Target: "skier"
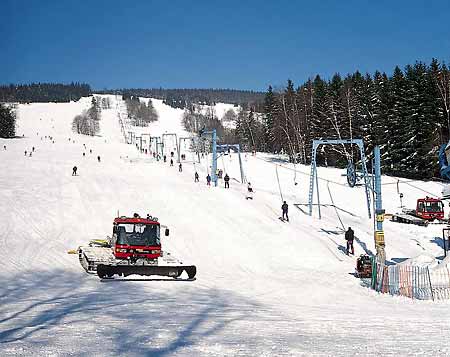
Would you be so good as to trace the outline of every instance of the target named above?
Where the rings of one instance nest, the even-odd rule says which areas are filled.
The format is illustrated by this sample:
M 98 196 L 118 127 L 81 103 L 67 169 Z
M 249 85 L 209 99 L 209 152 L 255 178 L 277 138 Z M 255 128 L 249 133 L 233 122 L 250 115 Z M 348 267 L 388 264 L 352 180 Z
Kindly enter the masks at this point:
M 182 165 L 183 164 L 179 163 L 179 172 L 182 172 Z
M 90 153 L 92 154 L 92 149 L 90 149 Z
M 226 175 L 225 173 L 224 180 L 225 184 L 225 188 L 229 188 L 229 182 L 230 178 L 227 173 Z
M 4 150 L 6 150 L 6 145 L 3 146 Z
M 100 156 L 97 156 L 97 157 L 98 162 L 102 161 L 101 160 Z
M 24 151 L 24 156 L 28 155 L 27 154 L 27 150 Z
M 345 239 L 347 242 L 346 253 L 348 256 L 351 250 L 351 254 L 354 255 L 354 247 L 353 243 L 354 239 L 354 231 L 349 227 L 345 234 Z
M 210 186 L 211 178 L 212 177 L 208 174 L 206 178 L 207 182 L 207 185 Z
M 32 152 L 29 152 L 29 157 L 32 157 Z
M 199 175 L 196 171 L 194 177 L 194 182 L 199 182 Z
M 167 159 L 166 155 L 164 155 L 163 158 L 164 163 L 165 163 Z
M 253 199 L 253 190 L 250 182 L 248 182 L 247 187 L 247 194 L 246 199 Z
M 171 159 L 170 162 L 170 166 L 173 166 L 173 159 Z
M 285 200 L 281 206 L 282 210 L 282 220 L 286 219 L 289 223 L 288 210 L 288 205 Z
M 174 152 L 172 150 L 170 154 L 173 159 L 174 156 Z
M 33 145 L 32 150 L 33 153 L 35 151 L 35 147 Z
M 85 157 L 85 153 L 83 151 L 83 157 Z
M 77 174 L 77 168 L 75 165 L 73 168 L 72 176 L 76 176 Z

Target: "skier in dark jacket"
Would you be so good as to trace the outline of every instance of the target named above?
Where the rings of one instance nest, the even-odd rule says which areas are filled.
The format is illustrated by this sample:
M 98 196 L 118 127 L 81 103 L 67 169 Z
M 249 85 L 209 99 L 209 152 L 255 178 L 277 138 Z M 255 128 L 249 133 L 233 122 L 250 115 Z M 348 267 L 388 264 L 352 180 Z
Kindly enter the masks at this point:
M 199 175 L 196 171 L 194 177 L 194 182 L 199 182 Z
M 207 184 L 209 186 L 210 186 L 211 178 L 212 177 L 208 174 L 206 178 Z
M 173 166 L 173 159 L 171 159 L 170 162 L 170 166 Z
M 167 156 L 165 155 L 163 155 L 163 162 L 165 163 L 167 159 Z
M 72 176 L 76 176 L 77 174 L 77 168 L 75 165 L 73 168 Z
M 346 252 L 347 256 L 351 250 L 351 254 L 354 255 L 354 248 L 353 244 L 354 238 L 354 231 L 349 227 L 345 234 L 345 239 L 347 242 Z
M 288 210 L 288 205 L 285 200 L 281 206 L 282 210 L 282 217 L 283 221 L 285 218 L 289 223 Z
M 229 184 L 230 178 L 227 173 L 226 175 L 225 173 L 224 180 L 225 184 L 225 188 L 229 188 Z
M 179 163 L 179 172 L 182 172 L 182 165 L 183 164 Z
M 247 201 L 249 199 L 253 199 L 253 190 L 252 186 L 250 182 L 248 182 L 247 187 L 247 193 L 246 197 Z

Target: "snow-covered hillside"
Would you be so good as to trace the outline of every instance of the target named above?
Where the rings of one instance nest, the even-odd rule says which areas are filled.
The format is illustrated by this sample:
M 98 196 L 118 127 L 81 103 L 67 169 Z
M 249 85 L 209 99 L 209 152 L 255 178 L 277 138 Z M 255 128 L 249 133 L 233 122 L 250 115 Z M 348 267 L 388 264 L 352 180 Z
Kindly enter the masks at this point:
M 124 106 L 112 95 L 112 109 L 102 111 L 100 137 L 88 137 L 74 134 L 71 130 L 72 118 L 90 105 L 90 97 L 75 103 L 19 105 L 18 134 L 25 137 L 0 142 L 0 256 L 3 263 L 0 273 L 0 355 L 171 356 L 276 356 L 319 355 L 338 356 L 361 355 L 450 355 L 450 347 L 446 341 L 450 331 L 450 302 L 423 302 L 379 294 L 366 288 L 352 274 L 356 259 L 345 255 L 342 227 L 352 226 L 357 236 L 356 255 L 373 250 L 373 221 L 368 219 L 363 187 L 347 188 L 342 170 L 319 168 L 321 202 L 326 203 L 333 201 L 341 210 L 323 206 L 321 220 L 304 214 L 308 191 L 309 168 L 297 165 L 296 169 L 268 154 L 243 155 L 245 175 L 255 189 L 254 200 L 245 200 L 245 187 L 239 183 L 238 159 L 235 154 L 219 158 L 218 165 L 232 177 L 230 189 L 207 187 L 205 182 L 210 156 L 204 158 L 201 163 L 185 162 L 181 171 L 136 151 L 135 146 L 124 144 L 117 113 Z M 197 265 L 197 280 L 192 282 L 125 280 L 100 281 L 97 276 L 85 274 L 76 257 L 66 253 L 93 238 L 101 238 L 111 233 L 117 210 L 120 214 L 151 213 L 171 229 L 171 236 L 163 239 L 163 247 L 182 260 Z M 438 243 L 442 226 L 419 227 L 385 222 L 387 259 L 392 263 L 424 253 L 441 257 L 442 249 Z M 182 112 L 153 99 L 160 120 L 144 130 L 154 136 L 174 132 L 185 137 L 180 121 Z M 414 206 L 416 199 L 425 195 L 424 190 L 438 196 L 442 189 L 440 183 L 402 182 L 400 186 L 406 206 Z M 397 179 L 383 177 L 383 204 L 388 212 L 398 211 Z M 277 162 L 282 195 L 289 204 L 290 223 L 279 221 L 281 201 L 275 170 Z M 194 183 L 194 171 L 200 173 L 200 183 Z M 79 176 L 71 176 L 73 165 L 78 167 Z M 33 157 L 23 155 L 33 147 Z

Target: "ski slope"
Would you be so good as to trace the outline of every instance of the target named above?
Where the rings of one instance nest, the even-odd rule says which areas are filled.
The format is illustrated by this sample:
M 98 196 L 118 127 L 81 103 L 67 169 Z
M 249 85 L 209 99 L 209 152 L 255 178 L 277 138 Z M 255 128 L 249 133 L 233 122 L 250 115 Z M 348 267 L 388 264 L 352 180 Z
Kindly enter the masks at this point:
M 232 177 L 230 189 L 207 187 L 205 179 L 209 169 L 208 156 L 194 165 L 189 154 L 182 171 L 137 152 L 133 145 L 125 145 L 116 113 L 124 104 L 111 95 L 112 109 L 102 111 L 101 132 L 96 138 L 77 135 L 71 131 L 72 118 L 90 105 L 90 97 L 71 103 L 38 103 L 19 106 L 18 133 L 22 138 L 0 141 L 0 256 L 3 263 L 0 272 L 0 355 L 113 356 L 265 356 L 434 355 L 450 355 L 450 347 L 446 341 L 450 331 L 450 302 L 432 303 L 379 294 L 363 286 L 353 275 L 355 258 L 346 256 L 342 227 L 352 226 L 356 233 L 355 255 L 374 250 L 372 233 L 374 224 L 368 217 L 363 187 L 347 188 L 341 170 L 319 168 L 321 203 L 333 203 L 339 208 L 323 207 L 320 221 L 316 210 L 312 217 L 305 215 L 309 180 L 309 167 L 297 165 L 295 169 L 272 155 L 243 155 L 245 175 L 255 190 L 254 200 L 245 200 L 245 184 L 241 186 L 237 155 L 220 157 L 218 165 Z M 112 222 L 118 211 L 122 214 L 150 213 L 170 228 L 171 235 L 162 239 L 163 248 L 182 260 L 197 265 L 197 280 L 193 282 L 133 279 L 102 282 L 96 276 L 85 274 L 76 256 L 67 254 L 67 250 L 75 248 L 93 238 L 102 238 L 112 233 Z M 420 255 L 442 256 L 439 242 L 442 226 L 419 227 L 385 222 L 387 259 L 393 262 Z M 152 100 L 160 119 L 145 130 L 154 136 L 173 131 L 184 136 L 180 121 L 183 112 Z M 402 182 L 400 188 L 407 206 L 412 207 L 424 191 L 440 195 L 440 183 Z M 397 179 L 383 177 L 383 203 L 388 213 L 398 210 Z M 284 199 L 289 203 L 290 223 L 280 221 L 280 188 Z M 200 183 L 194 183 L 194 171 L 200 173 Z M 71 176 L 73 165 L 78 167 L 79 176 Z M 34 146 L 33 157 L 23 155 Z M 274 164 L 278 164 L 279 187 Z

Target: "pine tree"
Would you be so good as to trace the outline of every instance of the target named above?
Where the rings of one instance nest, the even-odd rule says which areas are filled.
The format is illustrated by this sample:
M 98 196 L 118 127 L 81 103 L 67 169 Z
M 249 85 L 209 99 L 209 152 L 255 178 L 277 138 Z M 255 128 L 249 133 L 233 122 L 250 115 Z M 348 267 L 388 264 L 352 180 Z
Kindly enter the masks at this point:
M 3 138 L 12 138 L 15 136 L 16 116 L 15 112 L 8 106 L 1 104 L 0 105 L 0 137 Z
M 328 84 L 317 75 L 313 82 L 313 96 L 312 101 L 311 124 L 311 135 L 312 139 L 325 139 L 334 134 L 335 132 L 331 124 L 331 118 L 329 100 Z M 316 156 L 318 160 L 328 166 L 328 157 L 327 153 L 331 150 L 328 146 Z
M 264 113 L 263 118 L 264 132 L 265 150 L 272 152 L 279 150 L 276 145 L 276 140 L 274 134 L 275 113 L 276 111 L 274 94 L 271 86 L 270 85 L 265 95 L 264 104 Z
M 408 93 L 407 83 L 401 70 L 397 65 L 390 82 L 389 94 L 392 98 L 387 115 L 387 128 L 389 128 L 388 132 L 386 136 L 387 140 L 386 145 L 386 155 L 384 159 L 387 166 L 387 170 L 395 175 L 403 174 L 405 164 L 404 160 L 407 153 L 404 140 L 410 140 L 403 135 L 402 126 L 407 122 L 408 114 L 408 107 L 406 101 Z

